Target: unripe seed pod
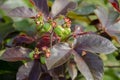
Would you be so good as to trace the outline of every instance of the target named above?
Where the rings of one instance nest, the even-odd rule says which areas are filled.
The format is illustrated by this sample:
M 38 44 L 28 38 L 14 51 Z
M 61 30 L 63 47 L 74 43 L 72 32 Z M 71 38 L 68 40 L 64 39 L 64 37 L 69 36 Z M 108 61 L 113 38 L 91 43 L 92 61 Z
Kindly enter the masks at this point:
M 46 59 L 45 56 L 40 56 L 40 62 L 43 64 L 45 64 Z
M 52 27 L 49 23 L 45 23 L 43 26 L 43 29 L 47 32 L 51 30 L 52 28 Z
M 34 51 L 33 51 L 29 53 L 29 58 L 34 59 L 33 55 L 34 57 Z
M 54 32 L 59 36 L 61 37 L 64 36 L 64 28 L 63 27 L 59 25 L 60 26 L 56 26 L 54 29 Z
M 71 29 L 69 28 L 64 28 L 64 35 L 68 35 L 71 34 Z

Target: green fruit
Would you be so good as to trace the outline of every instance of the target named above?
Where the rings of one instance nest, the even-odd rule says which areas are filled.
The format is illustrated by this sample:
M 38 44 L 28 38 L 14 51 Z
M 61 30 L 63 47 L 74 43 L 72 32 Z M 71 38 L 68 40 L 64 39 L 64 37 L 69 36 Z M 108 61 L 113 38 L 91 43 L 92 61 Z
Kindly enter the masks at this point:
M 46 32 L 43 27 L 40 31 L 42 33 Z
M 40 30 L 43 25 L 41 23 L 38 27 L 37 25 L 37 30 Z
M 40 62 L 43 64 L 45 64 L 46 59 L 45 56 L 40 56 Z
M 69 28 L 64 28 L 64 35 L 68 35 L 71 34 L 71 29 Z
M 54 31 L 57 35 L 61 37 L 65 35 L 63 34 L 64 32 L 64 28 L 61 26 L 56 26 L 54 29 Z
M 45 23 L 43 26 L 44 31 L 47 32 L 51 30 L 52 28 L 52 27 L 49 23 Z
M 29 53 L 29 58 L 33 59 L 35 58 L 33 58 L 34 52 L 35 51 L 33 51 Z

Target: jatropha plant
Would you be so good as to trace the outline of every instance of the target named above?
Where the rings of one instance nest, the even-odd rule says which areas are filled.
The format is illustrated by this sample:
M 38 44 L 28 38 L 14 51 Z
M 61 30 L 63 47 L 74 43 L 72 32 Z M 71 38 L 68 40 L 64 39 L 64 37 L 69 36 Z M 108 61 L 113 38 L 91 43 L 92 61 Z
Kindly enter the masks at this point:
M 30 0 L 30 1 L 35 7 L 35 9 L 39 12 L 35 13 L 31 9 L 24 7 L 18 7 L 14 9 L 9 12 L 9 16 L 11 16 L 29 18 L 33 19 L 36 25 L 35 29 L 35 33 L 31 35 L 29 35 L 26 33 L 17 35 L 13 40 L 13 47 L 7 48 L 4 52 L 0 59 L 7 61 L 23 61 L 26 63 L 20 67 L 16 75 L 16 80 L 68 80 L 69 76 L 73 80 L 75 80 L 78 74 L 78 71 L 84 76 L 86 80 L 102 80 L 104 69 L 103 63 L 100 57 L 99 58 L 99 54 L 103 53 L 104 54 L 108 54 L 113 52 L 118 49 L 112 44 L 114 43 L 110 42 L 114 39 L 115 40 L 119 43 L 120 41 L 120 22 L 118 18 L 119 16 L 119 9 L 117 0 L 109 0 L 118 12 L 114 10 L 110 11 L 103 8 L 104 7 L 96 6 L 92 6 L 93 9 L 84 14 L 84 10 L 82 14 L 79 8 L 77 0 L 55 0 L 50 10 L 47 4 L 47 0 Z M 80 26 L 75 24 L 75 22 L 73 26 L 73 22 L 75 18 L 70 17 L 66 14 L 71 11 L 79 15 L 83 15 L 88 17 L 89 15 L 94 14 L 97 18 L 97 22 L 93 21 L 92 22 L 91 24 L 95 25 L 95 27 L 97 31 L 94 32 L 90 31 L 89 32 L 85 31 L 83 27 Z M 33 48 L 29 47 L 29 46 L 33 44 L 34 44 Z M 88 9 L 92 7 L 90 6 L 89 5 Z

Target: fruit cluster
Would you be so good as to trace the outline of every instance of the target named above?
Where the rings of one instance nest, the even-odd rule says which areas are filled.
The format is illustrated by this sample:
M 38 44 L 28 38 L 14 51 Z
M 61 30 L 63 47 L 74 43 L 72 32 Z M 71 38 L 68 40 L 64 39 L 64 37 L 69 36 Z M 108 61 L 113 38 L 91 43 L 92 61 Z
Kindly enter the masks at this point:
M 54 19 L 48 18 L 47 22 L 46 20 L 45 22 L 42 16 L 43 15 L 38 15 L 40 16 L 37 16 L 36 22 L 37 26 L 37 30 L 40 35 L 42 35 L 46 33 L 51 33 L 52 32 L 56 35 L 60 37 L 61 40 L 63 40 L 71 34 L 71 28 L 70 30 L 71 22 L 69 18 L 62 17 L 64 16 L 61 17 L 61 16 L 53 20 Z M 60 23 L 61 22 L 63 23 Z

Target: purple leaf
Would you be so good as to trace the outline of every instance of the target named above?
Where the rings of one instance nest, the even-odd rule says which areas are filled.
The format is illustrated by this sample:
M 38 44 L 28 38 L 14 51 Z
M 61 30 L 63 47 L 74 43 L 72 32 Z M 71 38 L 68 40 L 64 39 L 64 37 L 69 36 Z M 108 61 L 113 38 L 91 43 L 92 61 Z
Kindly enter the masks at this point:
M 15 17 L 21 17 L 26 18 L 35 17 L 36 14 L 34 13 L 32 9 L 28 8 L 27 8 L 23 6 L 24 7 L 18 7 L 14 9 L 12 9 L 9 13 L 8 11 L 8 16 Z
M 114 11 L 112 11 L 110 12 L 101 7 L 98 7 L 95 11 L 95 12 L 103 27 L 103 28 L 108 27 L 113 24 L 114 24 L 115 20 L 119 17 L 119 13 L 118 13 Z
M 83 34 L 85 35 L 81 35 L 77 38 L 75 44 L 76 42 L 74 50 L 75 49 L 76 51 L 83 50 L 88 51 L 94 53 L 103 53 L 107 54 L 111 53 L 116 50 L 116 48 L 112 43 L 112 42 L 105 38 L 101 36 L 94 34 Z
M 14 38 L 14 42 L 12 43 L 17 44 L 24 44 L 22 43 L 26 44 L 30 44 L 34 42 L 34 39 L 31 37 L 25 34 L 21 35 L 19 35 Z
M 87 80 L 102 80 L 103 74 L 103 62 L 102 61 L 96 54 L 88 53 L 86 55 L 82 56 L 79 55 L 81 51 L 77 53 L 75 52 L 73 53 L 74 57 L 74 59 L 80 72 L 81 72 L 86 79 Z
M 42 68 L 42 66 L 44 65 L 41 64 L 39 59 L 35 59 L 33 65 L 29 74 L 28 80 L 39 80 L 40 76 L 44 69 L 43 68 L 47 68 L 45 66 Z
M 54 45 L 52 49 L 51 50 L 51 55 L 48 59 L 47 57 L 46 64 L 48 69 L 51 69 L 59 66 L 63 64 L 70 58 L 71 54 L 70 55 L 71 47 L 70 49 L 69 44 L 65 43 L 60 43 L 55 45 Z
M 72 79 L 73 80 L 77 77 L 77 71 L 76 66 L 74 62 L 69 61 L 68 64 L 68 71 Z
M 55 0 L 55 2 L 53 4 L 51 14 L 52 17 L 55 17 L 60 14 L 65 15 L 67 13 L 68 9 L 74 9 L 75 8 L 77 4 L 75 2 L 68 0 Z
M 26 48 L 20 47 L 15 47 L 11 48 L 7 48 L 5 52 L 3 54 L 0 59 L 2 60 L 14 62 L 17 61 L 26 60 L 30 60 L 29 55 L 29 54 L 31 51 L 31 50 Z
M 112 25 L 106 29 L 106 32 L 113 38 L 120 43 L 120 21 L 118 21 L 118 22 Z
M 88 65 L 91 72 L 94 78 L 94 80 L 102 80 L 104 70 L 103 69 L 103 63 L 99 56 L 95 54 L 91 53 L 87 53 L 84 57 L 83 55 L 83 58 L 87 65 Z
M 79 70 L 83 75 L 86 79 L 87 80 L 94 80 L 93 76 L 92 75 L 88 66 L 83 59 L 78 53 L 74 52 L 73 55 L 74 55 L 74 59 Z
M 120 25 L 120 21 L 116 22 L 116 20 L 119 16 L 120 15 L 116 12 L 113 12 L 109 13 L 104 9 L 99 7 L 96 11 L 95 9 L 95 12 L 99 19 L 103 27 L 103 31 L 104 29 L 106 33 L 107 33 L 114 39 L 120 43 L 120 35 L 119 37 L 120 31 L 120 27 L 119 29 Z
M 28 77 L 31 69 L 33 65 L 33 62 L 29 62 L 27 63 L 26 63 L 20 67 L 18 71 L 16 76 L 16 80 L 28 80 Z
M 47 3 L 47 0 L 31 0 L 38 9 L 40 11 L 46 16 L 50 15 L 49 14 L 49 11 Z
M 59 80 L 59 77 L 62 77 L 59 75 L 65 75 L 65 65 L 62 65 L 53 69 L 49 70 L 49 74 L 53 77 L 54 80 Z M 66 76 L 61 76 L 64 77 Z

